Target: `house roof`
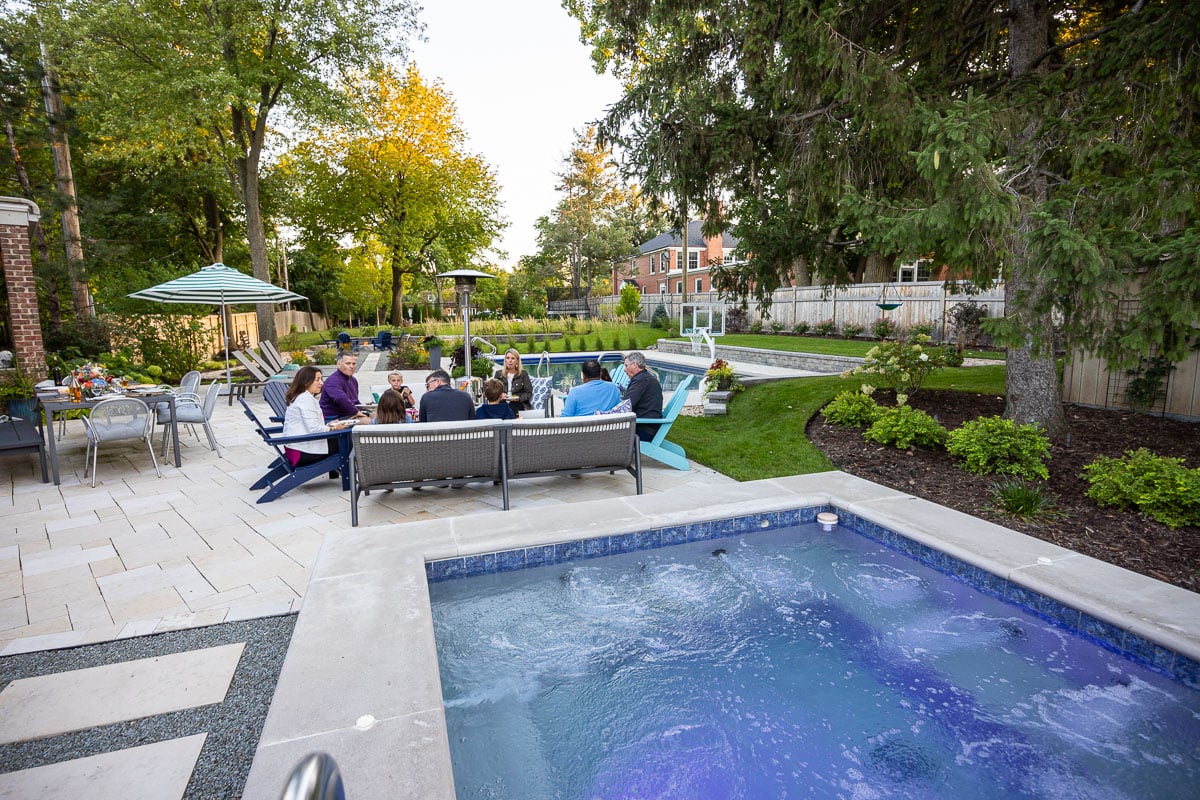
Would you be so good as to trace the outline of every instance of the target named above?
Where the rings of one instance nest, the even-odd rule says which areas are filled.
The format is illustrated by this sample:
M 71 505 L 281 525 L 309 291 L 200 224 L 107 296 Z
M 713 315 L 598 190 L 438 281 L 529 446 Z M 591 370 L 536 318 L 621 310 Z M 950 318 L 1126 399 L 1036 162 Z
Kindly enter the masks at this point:
M 639 254 L 644 254 L 670 248 L 682 248 L 682 239 L 676 232 L 667 232 L 659 235 L 641 244 L 638 249 Z M 688 225 L 688 247 L 700 249 L 705 248 L 705 241 L 701 231 L 702 225 L 701 220 L 691 220 Z M 736 248 L 739 240 L 727 232 L 721 235 L 723 248 Z

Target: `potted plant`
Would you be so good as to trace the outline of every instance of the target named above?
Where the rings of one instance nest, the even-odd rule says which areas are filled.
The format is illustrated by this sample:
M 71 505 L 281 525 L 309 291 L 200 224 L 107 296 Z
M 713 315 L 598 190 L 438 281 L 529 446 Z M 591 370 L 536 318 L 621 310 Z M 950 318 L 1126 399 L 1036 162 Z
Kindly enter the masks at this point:
M 704 387 L 705 393 L 720 392 L 734 393 L 745 388 L 738 380 L 730 364 L 722 359 L 716 359 L 710 366 L 705 374 Z
M 429 360 L 430 370 L 436 370 L 441 368 L 441 361 L 443 342 L 436 334 L 431 334 L 426 336 L 422 340 L 422 345 L 429 354 Z
M 32 419 L 35 412 L 35 397 L 34 381 L 24 374 L 18 367 L 5 371 L 5 375 L 0 380 L 0 397 L 5 401 L 7 413 L 12 416 L 28 419 Z

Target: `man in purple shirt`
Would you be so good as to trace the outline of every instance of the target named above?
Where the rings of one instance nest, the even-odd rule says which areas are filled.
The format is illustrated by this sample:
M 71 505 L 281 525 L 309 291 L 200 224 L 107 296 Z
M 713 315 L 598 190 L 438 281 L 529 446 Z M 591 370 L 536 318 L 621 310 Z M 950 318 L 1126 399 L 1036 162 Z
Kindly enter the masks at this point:
M 326 378 L 321 392 L 320 407 L 326 420 L 339 419 L 369 419 L 369 415 L 359 409 L 359 389 L 357 380 L 354 376 L 358 357 L 351 351 L 341 351 L 337 361 L 337 371 Z

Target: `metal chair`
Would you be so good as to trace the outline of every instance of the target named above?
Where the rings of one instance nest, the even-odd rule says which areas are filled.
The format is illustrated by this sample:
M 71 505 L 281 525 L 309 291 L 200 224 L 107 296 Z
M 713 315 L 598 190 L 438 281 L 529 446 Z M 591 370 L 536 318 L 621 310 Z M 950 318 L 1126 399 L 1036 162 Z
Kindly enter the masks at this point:
M 180 385 L 177 390 L 177 394 L 197 394 L 201 381 L 201 372 L 194 370 L 185 373 L 181 380 Z
M 161 476 L 151 441 L 154 417 L 146 403 L 136 398 L 116 397 L 103 400 L 96 404 L 83 419 L 87 438 L 87 451 L 85 455 L 85 479 L 90 465 L 92 482 L 94 488 L 99 446 L 102 442 L 111 442 L 125 440 L 141 440 L 147 444 L 157 476 Z
M 194 436 L 199 437 L 194 428 L 194 424 L 201 424 L 205 432 L 210 447 L 219 457 L 223 457 L 210 423 L 211 417 L 222 386 L 215 380 L 209 386 L 203 400 L 196 394 L 179 394 L 176 400 L 176 417 L 177 425 L 187 425 Z M 162 439 L 164 458 L 167 453 L 171 428 L 169 424 L 170 420 L 170 409 L 160 406 L 157 411 L 157 422 L 164 427 Z

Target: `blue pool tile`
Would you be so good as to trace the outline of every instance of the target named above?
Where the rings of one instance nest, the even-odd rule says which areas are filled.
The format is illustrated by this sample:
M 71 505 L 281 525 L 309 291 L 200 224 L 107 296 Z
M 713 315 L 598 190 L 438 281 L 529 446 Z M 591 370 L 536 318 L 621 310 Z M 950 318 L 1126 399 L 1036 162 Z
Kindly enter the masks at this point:
M 1170 672 L 1178 679 L 1188 685 L 1196 688 L 1200 688 L 1200 663 L 1192 660 L 1177 653 L 1174 662 Z
M 1170 671 L 1176 654 L 1168 649 L 1147 640 L 1133 633 L 1126 633 L 1124 644 L 1124 649 L 1126 653 L 1149 664 Z
M 674 526 L 658 530 L 662 547 L 677 544 L 681 544 L 689 541 L 688 534 L 688 526 Z
M 1080 611 L 1050 598 L 1043 596 L 1039 611 L 1046 618 L 1072 629 L 1078 628 L 1079 623 Z
M 610 554 L 610 547 L 609 536 L 589 539 L 583 541 L 583 557 L 590 558 L 605 556 Z
M 1008 583 L 1006 599 L 1018 604 L 1034 612 L 1038 612 L 1043 598 L 1041 594 L 1025 587 L 1012 583 Z
M 543 566 L 555 563 L 555 545 L 544 545 L 534 547 L 526 548 L 525 553 L 525 559 L 528 567 L 536 567 Z
M 514 571 L 526 568 L 526 549 L 518 549 L 513 550 L 503 551 L 496 554 L 497 567 L 497 571 L 501 572 Z
M 584 553 L 584 545 L 583 541 L 572 541 L 554 544 L 554 563 L 561 563 L 569 560 L 581 558 Z
M 467 575 L 464 558 L 454 558 L 428 562 L 426 565 L 427 579 L 435 582 L 463 576 Z
M 465 573 L 468 575 L 474 575 L 491 574 L 497 572 L 497 559 L 495 553 L 486 553 L 484 554 L 465 556 Z
M 1125 631 L 1117 627 L 1085 614 L 1081 613 L 1080 618 L 1079 631 L 1103 644 L 1120 651 L 1124 651 Z

